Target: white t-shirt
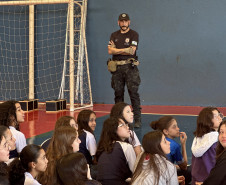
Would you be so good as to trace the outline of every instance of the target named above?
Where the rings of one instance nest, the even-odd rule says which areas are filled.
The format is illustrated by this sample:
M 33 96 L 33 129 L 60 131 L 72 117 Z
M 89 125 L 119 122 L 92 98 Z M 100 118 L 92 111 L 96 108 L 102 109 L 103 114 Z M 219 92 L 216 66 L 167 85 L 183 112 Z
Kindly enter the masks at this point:
M 24 176 L 25 174 L 25 180 L 24 185 L 41 185 L 37 180 L 33 178 L 34 177 L 30 174 L 31 173 L 25 172 Z
M 10 126 L 9 127 L 9 128 L 13 136 L 16 140 L 16 148 L 18 153 L 20 153 L 25 146 L 27 145 L 26 143 L 26 139 L 23 133 L 15 129 L 14 127 Z

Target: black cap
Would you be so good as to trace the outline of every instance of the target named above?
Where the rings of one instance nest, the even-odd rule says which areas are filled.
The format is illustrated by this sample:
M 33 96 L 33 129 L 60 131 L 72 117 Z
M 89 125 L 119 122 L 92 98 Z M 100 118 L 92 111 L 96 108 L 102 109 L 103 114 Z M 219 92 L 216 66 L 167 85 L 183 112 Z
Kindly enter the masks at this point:
M 119 21 L 126 20 L 126 21 L 130 20 L 129 16 L 127 15 L 129 14 L 123 13 L 121 14 L 120 14 L 118 19 Z

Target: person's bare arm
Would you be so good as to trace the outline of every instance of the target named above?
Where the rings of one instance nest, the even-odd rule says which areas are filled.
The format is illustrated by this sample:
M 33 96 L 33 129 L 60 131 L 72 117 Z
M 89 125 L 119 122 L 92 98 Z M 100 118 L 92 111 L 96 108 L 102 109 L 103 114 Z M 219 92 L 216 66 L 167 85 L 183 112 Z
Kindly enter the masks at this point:
M 131 46 L 127 48 L 123 48 L 119 49 L 115 47 L 115 45 L 113 41 L 110 41 L 108 47 L 108 53 L 111 55 L 120 55 L 118 54 L 123 55 L 134 55 L 135 51 L 136 51 L 136 47 L 135 46 Z
M 135 146 L 134 149 L 134 150 L 136 154 L 137 157 L 142 151 L 141 146 L 140 144 L 139 146 Z
M 180 135 L 180 139 L 182 147 L 182 154 L 184 161 L 183 163 L 179 164 L 179 166 L 182 170 L 186 170 L 187 168 L 188 160 L 187 159 L 186 144 L 187 136 L 185 132 L 181 132 Z

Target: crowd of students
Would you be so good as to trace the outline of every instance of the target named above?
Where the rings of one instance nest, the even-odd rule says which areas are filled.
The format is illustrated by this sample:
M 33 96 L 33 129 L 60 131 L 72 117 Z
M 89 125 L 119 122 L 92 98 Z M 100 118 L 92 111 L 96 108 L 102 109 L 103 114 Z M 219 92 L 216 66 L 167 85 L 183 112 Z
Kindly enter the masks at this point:
M 76 121 L 74 117 L 68 116 L 60 117 L 56 122 L 55 128 L 52 137 L 48 139 L 39 146 L 34 144 L 26 145 L 26 141 L 24 135 L 19 129 L 20 123 L 24 121 L 24 113 L 20 106 L 19 102 L 13 101 L 8 101 L 0 104 L 0 184 L 3 185 L 41 185 L 129 185 L 175 185 L 179 184 L 183 185 L 187 184 L 196 185 L 224 185 L 226 181 L 226 173 L 224 169 L 226 162 L 226 121 L 222 121 L 223 116 L 216 107 L 206 107 L 199 114 L 197 118 L 197 126 L 194 132 L 194 138 L 191 149 L 192 153 L 192 161 L 191 165 L 188 164 L 186 147 L 187 136 L 185 132 L 180 132 L 175 118 L 171 116 L 164 116 L 159 119 L 150 123 L 150 127 L 155 131 L 148 132 L 144 135 L 141 144 L 132 126 L 133 121 L 133 113 L 130 105 L 122 102 L 116 104 L 112 107 L 109 118 L 104 121 L 99 142 L 97 143 L 94 133 L 96 126 L 96 114 L 91 110 L 81 110 Z M 175 141 L 178 136 L 180 139 L 180 144 Z

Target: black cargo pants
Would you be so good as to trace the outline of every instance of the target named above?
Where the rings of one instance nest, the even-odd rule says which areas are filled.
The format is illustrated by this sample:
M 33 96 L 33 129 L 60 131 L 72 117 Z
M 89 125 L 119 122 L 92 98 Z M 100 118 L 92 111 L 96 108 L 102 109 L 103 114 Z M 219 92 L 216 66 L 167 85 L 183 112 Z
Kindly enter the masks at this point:
M 122 102 L 124 102 L 124 98 L 125 84 L 127 87 L 130 98 L 132 107 L 133 108 L 134 116 L 135 121 L 140 121 L 141 117 L 140 97 L 138 91 L 141 80 L 140 81 L 139 71 L 137 67 L 138 66 L 133 66 L 130 64 L 124 64 L 126 65 L 117 66 L 117 68 L 116 72 L 113 72 L 112 75 L 111 85 L 115 92 L 114 94 L 115 96 L 115 103 Z

